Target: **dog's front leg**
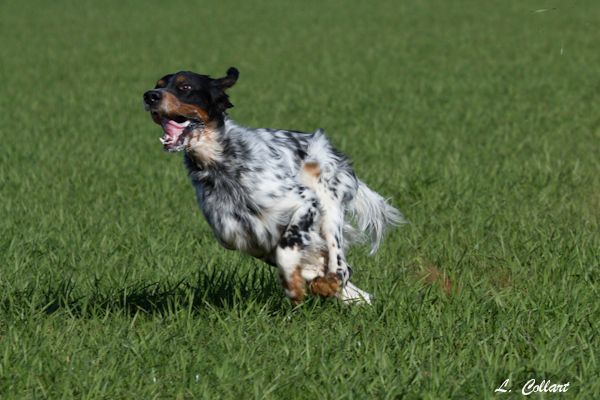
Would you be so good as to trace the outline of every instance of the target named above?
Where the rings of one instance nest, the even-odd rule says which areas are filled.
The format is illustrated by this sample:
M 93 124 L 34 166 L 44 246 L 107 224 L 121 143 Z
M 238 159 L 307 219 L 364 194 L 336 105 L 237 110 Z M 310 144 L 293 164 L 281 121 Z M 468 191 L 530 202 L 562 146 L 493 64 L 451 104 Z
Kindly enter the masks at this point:
M 313 229 L 320 217 L 318 203 L 315 197 L 309 199 L 299 208 L 295 211 L 289 224 L 282 236 L 276 250 L 276 261 L 282 285 L 287 296 L 294 304 L 298 304 L 304 300 L 305 294 L 305 281 L 302 275 L 302 266 L 303 252 L 312 245 L 310 242 L 311 238 L 310 231 Z

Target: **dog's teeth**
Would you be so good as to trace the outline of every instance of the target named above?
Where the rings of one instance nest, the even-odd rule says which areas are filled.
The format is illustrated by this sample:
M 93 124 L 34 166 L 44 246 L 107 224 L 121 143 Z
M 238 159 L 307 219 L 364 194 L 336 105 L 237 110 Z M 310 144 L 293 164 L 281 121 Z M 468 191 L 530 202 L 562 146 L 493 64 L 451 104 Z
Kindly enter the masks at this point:
M 165 144 L 166 141 L 161 137 L 160 139 L 159 137 L 159 139 L 161 143 L 161 144 Z

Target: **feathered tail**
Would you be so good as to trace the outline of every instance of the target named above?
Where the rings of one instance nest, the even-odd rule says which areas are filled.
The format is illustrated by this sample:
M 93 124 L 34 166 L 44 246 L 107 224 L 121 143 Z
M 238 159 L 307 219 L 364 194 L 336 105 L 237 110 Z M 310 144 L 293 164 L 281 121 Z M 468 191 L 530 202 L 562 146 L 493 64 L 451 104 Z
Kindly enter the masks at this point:
M 388 227 L 407 223 L 402 213 L 393 207 L 381 196 L 366 186 L 360 179 L 357 192 L 349 208 L 356 222 L 358 230 L 367 234 L 371 240 L 371 249 L 370 254 L 374 254 L 378 249 L 385 232 Z

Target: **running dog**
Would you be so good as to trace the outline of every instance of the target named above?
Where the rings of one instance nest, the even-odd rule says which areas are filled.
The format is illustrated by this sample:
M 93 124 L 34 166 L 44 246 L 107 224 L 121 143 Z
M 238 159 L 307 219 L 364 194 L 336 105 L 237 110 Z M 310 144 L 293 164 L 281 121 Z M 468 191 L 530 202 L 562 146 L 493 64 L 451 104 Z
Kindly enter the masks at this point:
M 219 242 L 226 248 L 243 252 L 277 267 L 285 294 L 295 304 L 303 302 L 307 289 L 315 295 L 339 298 L 345 302 L 371 302 L 371 295 L 349 283 L 352 271 L 344 255 L 348 246 L 366 236 L 371 236 L 371 254 L 376 251 L 387 227 L 405 222 L 402 214 L 356 177 L 348 158 L 333 148 L 322 130 L 309 133 L 286 130 L 243 127 L 229 118 L 226 111 L 233 106 L 225 91 L 235 84 L 239 76 L 238 70 L 231 67 L 225 77 L 217 79 L 187 71 L 167 75 L 157 81 L 155 88 L 144 93 L 144 103 L 154 122 L 162 127 L 163 135 L 160 139 L 165 151 L 182 153 L 201 210 Z

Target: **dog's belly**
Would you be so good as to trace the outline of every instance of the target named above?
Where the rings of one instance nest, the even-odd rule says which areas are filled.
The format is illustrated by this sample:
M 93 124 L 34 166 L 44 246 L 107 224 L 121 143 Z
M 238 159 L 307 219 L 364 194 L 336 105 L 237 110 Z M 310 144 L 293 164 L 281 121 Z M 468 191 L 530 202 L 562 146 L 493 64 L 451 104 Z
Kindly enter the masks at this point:
M 233 250 L 238 250 L 258 258 L 263 258 L 272 253 L 276 246 L 285 227 L 276 224 L 276 221 L 271 221 L 266 217 L 262 216 L 241 215 L 237 213 L 230 214 L 220 214 L 219 221 L 211 225 L 214 233 L 218 240 L 225 248 Z

